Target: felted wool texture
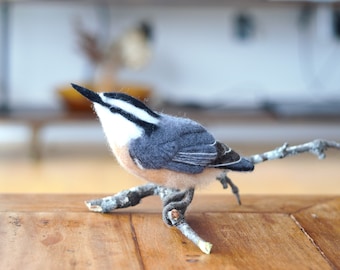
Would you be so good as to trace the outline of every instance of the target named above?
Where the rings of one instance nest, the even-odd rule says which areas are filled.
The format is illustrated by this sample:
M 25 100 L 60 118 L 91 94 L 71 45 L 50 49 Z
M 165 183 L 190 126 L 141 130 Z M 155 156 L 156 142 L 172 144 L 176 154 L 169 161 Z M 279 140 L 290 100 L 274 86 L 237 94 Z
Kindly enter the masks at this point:
M 214 161 L 217 156 L 214 137 L 202 126 L 196 122 L 189 119 L 177 117 L 162 114 L 158 125 L 158 129 L 153 132 L 150 136 L 142 136 L 132 141 L 129 148 L 130 154 L 133 159 L 137 159 L 140 165 L 146 169 L 159 169 L 163 168 L 180 172 L 192 174 L 196 174 L 202 172 L 206 166 Z

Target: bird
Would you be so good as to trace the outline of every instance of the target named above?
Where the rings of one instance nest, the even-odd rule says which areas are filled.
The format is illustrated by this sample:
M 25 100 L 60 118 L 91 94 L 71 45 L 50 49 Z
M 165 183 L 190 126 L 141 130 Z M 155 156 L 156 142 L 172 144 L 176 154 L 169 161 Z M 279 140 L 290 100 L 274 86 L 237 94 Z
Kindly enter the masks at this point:
M 100 122 L 110 148 L 120 165 L 131 174 L 157 185 L 180 190 L 190 189 L 207 185 L 213 181 L 223 171 L 234 171 L 247 172 L 254 170 L 254 164 L 246 158 L 241 156 L 227 145 L 218 141 L 214 137 L 207 129 L 197 122 L 188 118 L 174 116 L 152 110 L 141 101 L 131 96 L 121 92 L 96 92 L 72 83 L 72 87 L 83 96 L 92 102 L 94 110 Z

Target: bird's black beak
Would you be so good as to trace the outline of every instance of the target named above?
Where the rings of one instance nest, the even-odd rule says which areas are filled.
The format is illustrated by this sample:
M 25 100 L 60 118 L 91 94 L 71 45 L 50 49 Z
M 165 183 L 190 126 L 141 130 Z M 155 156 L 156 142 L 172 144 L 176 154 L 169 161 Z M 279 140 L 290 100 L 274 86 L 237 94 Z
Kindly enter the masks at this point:
M 78 85 L 71 83 L 71 86 L 82 95 L 91 101 L 94 102 L 101 104 L 103 103 L 103 102 L 101 98 L 98 93 L 92 91 L 88 89 Z

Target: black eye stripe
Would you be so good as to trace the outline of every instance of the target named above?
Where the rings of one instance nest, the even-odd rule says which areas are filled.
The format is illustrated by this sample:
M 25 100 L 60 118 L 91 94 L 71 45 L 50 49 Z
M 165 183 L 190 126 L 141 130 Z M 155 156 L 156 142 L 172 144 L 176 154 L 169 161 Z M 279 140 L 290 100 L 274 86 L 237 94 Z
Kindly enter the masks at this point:
M 104 96 L 110 98 L 122 100 L 131 104 L 136 107 L 145 111 L 150 115 L 156 118 L 157 118 L 161 117 L 156 113 L 150 109 L 142 102 L 126 94 L 122 93 L 110 92 L 106 92 L 108 93 L 104 93 Z
M 138 125 L 144 129 L 147 135 L 150 135 L 153 131 L 157 129 L 157 125 L 153 124 L 154 123 L 149 123 L 138 118 L 132 114 L 123 110 L 120 108 L 114 107 L 112 106 L 108 109 L 110 109 L 110 111 L 114 113 L 118 113 L 130 121 L 133 122 Z

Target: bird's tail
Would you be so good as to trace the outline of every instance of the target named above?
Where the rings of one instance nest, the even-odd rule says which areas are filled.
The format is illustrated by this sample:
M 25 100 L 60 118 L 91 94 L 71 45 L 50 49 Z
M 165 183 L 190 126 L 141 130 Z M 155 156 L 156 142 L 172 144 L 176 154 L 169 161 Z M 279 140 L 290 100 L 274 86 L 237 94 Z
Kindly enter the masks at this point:
M 235 171 L 253 171 L 254 169 L 254 164 L 250 161 L 245 158 L 241 157 L 239 161 L 232 163 L 227 164 L 224 168 L 227 169 Z

